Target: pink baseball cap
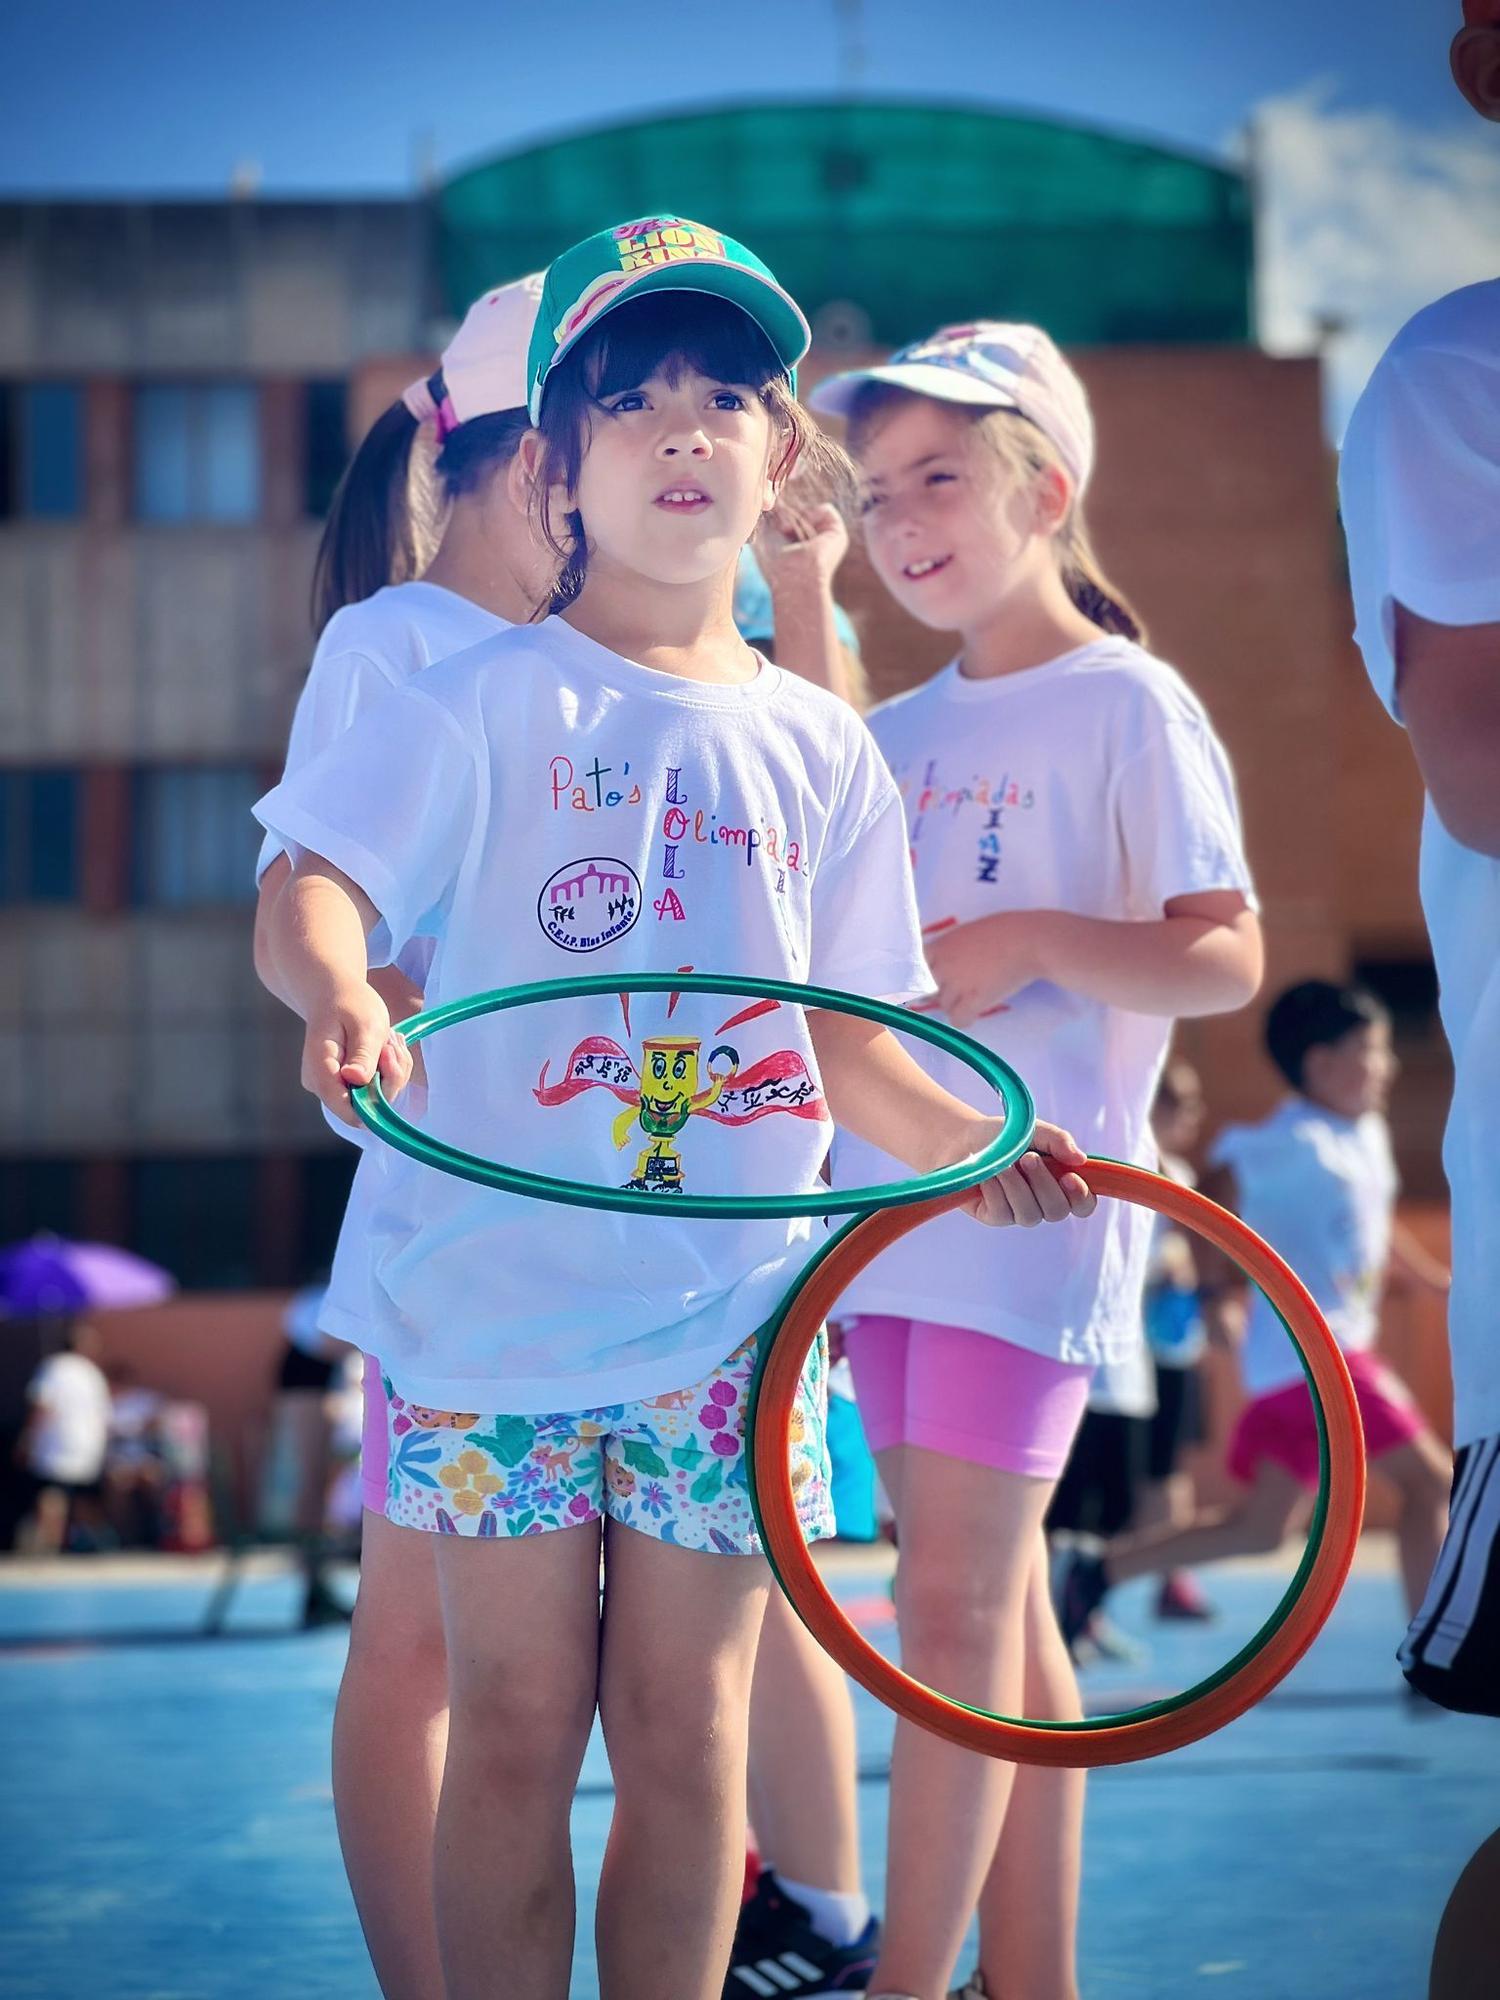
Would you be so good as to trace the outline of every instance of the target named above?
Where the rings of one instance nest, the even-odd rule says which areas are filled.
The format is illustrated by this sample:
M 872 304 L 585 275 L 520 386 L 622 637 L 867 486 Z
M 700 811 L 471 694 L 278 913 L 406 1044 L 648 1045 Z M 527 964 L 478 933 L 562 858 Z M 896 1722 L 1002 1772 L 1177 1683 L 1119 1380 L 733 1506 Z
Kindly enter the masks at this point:
M 432 376 L 411 383 L 401 398 L 418 423 L 435 422 L 440 440 L 469 419 L 504 411 L 525 410 L 528 393 L 527 359 L 546 274 L 538 271 L 483 295 L 471 307 L 442 353 L 440 366 Z
M 808 403 L 818 413 L 848 416 L 863 385 L 880 382 L 937 400 L 972 406 L 1015 409 L 1051 441 L 1081 496 L 1089 481 L 1095 458 L 1094 428 L 1086 393 L 1078 376 L 1043 329 L 1030 325 L 982 321 L 945 328 L 896 352 L 887 363 L 830 377 L 812 390 Z

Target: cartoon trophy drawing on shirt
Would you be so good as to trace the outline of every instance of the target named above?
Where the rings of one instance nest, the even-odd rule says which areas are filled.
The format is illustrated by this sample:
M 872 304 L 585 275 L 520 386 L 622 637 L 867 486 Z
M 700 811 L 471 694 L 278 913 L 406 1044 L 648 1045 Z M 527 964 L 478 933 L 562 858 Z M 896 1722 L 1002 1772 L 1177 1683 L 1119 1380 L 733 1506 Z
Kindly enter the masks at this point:
M 612 1123 L 615 1149 L 622 1150 L 638 1128 L 647 1141 L 624 1188 L 640 1192 L 681 1193 L 685 1185 L 682 1157 L 677 1142 L 695 1117 L 739 1128 L 776 1112 L 814 1120 L 828 1119 L 826 1104 L 799 1051 L 780 1049 L 741 1073 L 739 1052 L 727 1042 L 714 1044 L 704 1064 L 701 1036 L 663 1034 L 642 1038 L 639 1067 L 622 1044 L 609 1036 L 593 1035 L 576 1044 L 560 1081 L 549 1085 L 546 1062 L 533 1092 L 538 1102 L 550 1109 L 596 1086 L 609 1090 L 624 1107 Z M 780 1008 L 780 1002 L 762 1001 L 720 1024 L 719 1034 Z M 619 996 L 629 1036 L 629 996 Z M 673 994 L 669 1017 L 680 996 Z
M 626 1146 L 632 1129 L 637 1123 L 650 1141 L 637 1160 L 635 1172 L 624 1185 L 628 1189 L 680 1193 L 683 1183 L 681 1157 L 672 1142 L 695 1113 L 703 1112 L 719 1101 L 726 1085 L 739 1069 L 739 1053 L 727 1044 L 718 1045 L 708 1056 L 708 1085 L 700 1092 L 698 1088 L 701 1038 L 660 1036 L 643 1041 L 638 1107 L 627 1107 L 615 1120 L 613 1134 L 617 1150 Z M 719 1058 L 728 1058 L 728 1068 L 714 1069 Z

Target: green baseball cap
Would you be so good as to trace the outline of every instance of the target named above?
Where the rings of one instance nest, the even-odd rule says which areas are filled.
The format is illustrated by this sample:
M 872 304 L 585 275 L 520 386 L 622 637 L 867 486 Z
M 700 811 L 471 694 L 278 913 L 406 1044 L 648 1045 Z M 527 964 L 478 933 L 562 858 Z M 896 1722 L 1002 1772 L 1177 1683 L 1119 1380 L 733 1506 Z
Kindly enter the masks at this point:
M 811 343 L 811 332 L 801 310 L 761 260 L 743 244 L 702 224 L 674 216 L 646 218 L 599 231 L 560 255 L 547 271 L 529 351 L 529 413 L 534 424 L 539 418 L 543 390 L 550 371 L 584 333 L 616 305 L 648 291 L 674 289 L 722 297 L 745 311 L 762 330 L 791 377 Z

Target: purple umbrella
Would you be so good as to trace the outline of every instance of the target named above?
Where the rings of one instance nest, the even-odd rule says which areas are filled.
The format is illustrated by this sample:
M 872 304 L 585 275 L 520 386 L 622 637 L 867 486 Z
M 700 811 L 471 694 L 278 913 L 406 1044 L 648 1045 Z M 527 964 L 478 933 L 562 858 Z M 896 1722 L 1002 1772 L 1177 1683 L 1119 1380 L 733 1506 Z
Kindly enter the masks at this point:
M 167 1271 L 132 1253 L 111 1245 L 71 1242 L 52 1236 L 40 1236 L 0 1252 L 0 1310 L 16 1317 L 68 1314 L 87 1309 L 116 1309 L 151 1305 L 170 1297 L 177 1287 Z

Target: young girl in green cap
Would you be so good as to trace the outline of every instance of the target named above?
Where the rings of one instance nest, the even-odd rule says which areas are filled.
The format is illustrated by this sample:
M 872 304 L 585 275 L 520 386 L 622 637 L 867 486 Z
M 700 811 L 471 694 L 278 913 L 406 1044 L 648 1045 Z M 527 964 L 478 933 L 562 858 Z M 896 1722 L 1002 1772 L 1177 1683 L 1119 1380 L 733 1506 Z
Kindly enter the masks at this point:
M 427 1001 L 573 973 L 689 969 L 783 977 L 901 1001 L 928 992 L 898 796 L 863 726 L 845 704 L 764 662 L 737 636 L 730 613 L 738 555 L 803 451 L 818 449 L 790 382 L 808 335 L 796 306 L 752 252 L 700 224 L 659 216 L 598 233 L 554 263 L 544 287 L 532 357 L 532 435 L 521 448 L 541 530 L 560 556 L 563 613 L 491 638 L 413 679 L 260 803 L 257 814 L 298 859 L 270 926 L 280 984 L 306 1023 L 304 1080 L 337 1116 L 377 1067 L 398 1090 L 411 1061 L 365 971 L 417 934 L 434 939 Z M 768 1581 L 747 1500 L 744 1413 L 758 1334 L 806 1255 L 807 1222 L 700 1221 L 539 1205 L 435 1174 L 393 1152 L 369 1226 L 372 1308 L 393 1411 L 387 1519 L 434 1538 L 450 1675 L 451 1728 L 437 1834 L 436 1911 L 449 1999 L 563 2000 L 575 1917 L 567 1813 L 594 1713 L 601 1715 L 616 1788 L 616 1818 L 598 1889 L 601 1986 L 613 1995 L 718 2000 L 743 1866 L 746 1701 Z M 834 1118 L 923 1171 L 971 1155 L 999 1126 L 931 1083 L 890 1034 L 849 1018 L 687 995 L 568 1001 L 508 1014 L 428 1043 L 429 1128 L 452 1144 L 581 1181 L 739 1195 L 813 1188 Z M 1086 1184 L 1032 1153 L 970 1197 L 979 1220 L 1028 1225 L 1092 1209 Z M 795 1485 L 808 1534 L 828 1527 L 817 1358 L 794 1423 Z M 1066 1169 L 1084 1160 L 1065 1134 L 1041 1126 L 1036 1144 Z

